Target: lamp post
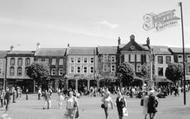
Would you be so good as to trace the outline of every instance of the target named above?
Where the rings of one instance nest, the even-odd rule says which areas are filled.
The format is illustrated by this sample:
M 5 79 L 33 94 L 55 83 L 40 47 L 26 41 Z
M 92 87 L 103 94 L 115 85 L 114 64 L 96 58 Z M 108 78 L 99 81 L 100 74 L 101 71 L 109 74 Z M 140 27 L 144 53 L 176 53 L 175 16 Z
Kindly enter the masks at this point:
M 185 54 L 184 41 L 184 32 L 183 19 L 183 13 L 182 2 L 179 2 L 181 17 L 181 23 L 182 37 L 182 43 L 183 57 L 183 71 L 184 83 L 183 87 L 184 85 L 184 91 L 183 89 L 184 95 L 184 105 L 186 105 L 186 83 L 185 70 Z

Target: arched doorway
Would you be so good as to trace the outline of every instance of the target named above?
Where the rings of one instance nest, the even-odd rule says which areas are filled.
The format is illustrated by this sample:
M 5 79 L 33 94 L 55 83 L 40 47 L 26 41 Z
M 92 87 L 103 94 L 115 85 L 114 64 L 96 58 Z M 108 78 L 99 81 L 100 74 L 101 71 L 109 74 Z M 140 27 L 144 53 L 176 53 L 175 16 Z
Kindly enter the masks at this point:
M 68 89 L 76 89 L 75 86 L 76 80 L 72 79 L 71 79 L 69 80 L 68 81 Z
M 78 82 L 78 91 L 80 92 L 84 92 L 86 87 L 87 87 L 88 83 L 89 82 L 85 79 L 79 79 Z

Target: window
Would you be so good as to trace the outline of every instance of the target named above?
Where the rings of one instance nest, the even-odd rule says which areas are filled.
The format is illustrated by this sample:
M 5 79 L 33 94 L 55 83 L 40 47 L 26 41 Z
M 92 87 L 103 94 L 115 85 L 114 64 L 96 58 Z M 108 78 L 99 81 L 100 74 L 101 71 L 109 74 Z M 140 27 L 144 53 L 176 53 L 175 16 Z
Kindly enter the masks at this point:
M 14 76 L 14 71 L 15 73 L 14 68 L 14 67 L 10 67 L 10 76 Z
M 77 67 L 77 73 L 80 73 L 81 71 L 80 67 Z
M 57 69 L 53 68 L 51 70 L 51 75 L 56 75 L 56 70 Z
M 71 66 L 71 73 L 74 73 L 74 66 Z
M 91 63 L 95 62 L 94 61 L 94 58 L 91 58 Z
M 135 60 L 135 55 L 134 54 L 130 54 L 130 62 L 134 62 Z
M 61 59 L 63 58 L 59 59 L 59 65 L 63 65 L 63 59 Z
M 163 56 L 158 56 L 158 64 L 163 64 Z
M 87 58 L 84 58 L 84 63 L 87 63 Z
M 56 65 L 56 59 L 54 57 L 52 60 L 52 65 Z
M 81 58 L 78 58 L 77 61 L 79 64 L 81 62 Z
M 136 72 L 141 72 L 141 65 L 139 64 L 137 64 L 136 68 Z
M 59 68 L 59 76 L 62 76 L 63 74 L 63 68 Z
M 10 65 L 15 65 L 15 58 L 11 58 L 10 61 Z
M 190 73 L 190 66 L 188 66 L 188 73 Z
M 188 56 L 187 57 L 187 62 L 190 62 L 190 55 Z
M 159 67 L 158 70 L 158 76 L 163 76 L 163 68 Z
M 90 72 L 93 73 L 94 71 L 94 67 L 89 68 L 91 69 Z
M 45 58 L 45 63 L 49 64 L 49 58 Z
M 44 62 L 45 62 L 45 58 L 41 58 L 41 61 Z
M 23 68 L 19 67 L 17 69 L 17 76 L 22 76 L 22 69 Z
M 16 65 L 21 66 L 22 66 L 22 58 L 18 58 L 18 64 Z
M 28 66 L 30 65 L 30 58 L 26 58 L 25 61 L 25 65 Z
M 87 73 L 87 67 L 84 67 L 84 73 Z
M 108 61 L 108 55 L 103 55 L 103 61 L 106 62 Z
M 112 56 L 111 59 L 112 62 L 115 62 L 116 60 L 115 56 Z
M 178 62 L 183 62 L 183 56 L 182 55 L 178 55 Z
M 125 62 L 129 62 L 129 55 L 127 54 L 124 55 L 124 60 Z
M 137 54 L 136 57 L 137 55 L 137 62 L 141 62 L 141 55 Z
M 70 60 L 71 63 L 74 63 L 74 58 L 71 57 Z
M 0 75 L 2 72 L 0 67 L 0 69 Z
M 111 67 L 111 72 L 115 72 L 116 71 L 116 67 L 115 64 L 112 64 Z
M 103 64 L 103 72 L 107 72 L 107 66 L 108 68 L 107 64 Z
M 171 56 L 166 56 L 166 62 L 167 64 L 171 63 Z

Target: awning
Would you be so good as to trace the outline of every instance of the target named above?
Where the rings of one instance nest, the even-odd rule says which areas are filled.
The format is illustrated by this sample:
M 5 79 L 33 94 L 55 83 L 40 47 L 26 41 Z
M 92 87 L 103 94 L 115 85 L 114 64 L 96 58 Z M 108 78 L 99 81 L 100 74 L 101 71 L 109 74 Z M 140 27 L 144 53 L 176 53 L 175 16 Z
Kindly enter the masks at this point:
M 160 83 L 158 82 L 170 83 L 174 83 L 172 81 L 166 78 L 156 78 L 155 82 Z

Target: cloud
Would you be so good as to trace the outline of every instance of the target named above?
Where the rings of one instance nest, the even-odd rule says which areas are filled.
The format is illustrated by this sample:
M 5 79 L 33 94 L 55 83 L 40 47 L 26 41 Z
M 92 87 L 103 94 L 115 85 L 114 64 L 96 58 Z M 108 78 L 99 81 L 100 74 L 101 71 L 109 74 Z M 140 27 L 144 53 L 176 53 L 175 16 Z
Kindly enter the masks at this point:
M 119 25 L 118 24 L 114 24 L 109 22 L 105 20 L 97 22 L 99 24 L 107 27 L 113 29 L 117 28 Z

